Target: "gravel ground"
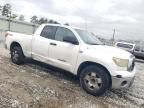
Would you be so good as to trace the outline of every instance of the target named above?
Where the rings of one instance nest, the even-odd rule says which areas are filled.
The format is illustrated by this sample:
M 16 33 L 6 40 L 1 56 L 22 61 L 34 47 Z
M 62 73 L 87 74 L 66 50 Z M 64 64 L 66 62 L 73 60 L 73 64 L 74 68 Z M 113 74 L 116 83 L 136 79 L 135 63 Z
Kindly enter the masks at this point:
M 144 108 L 144 66 L 143 61 L 140 61 L 136 63 L 137 68 L 137 72 L 135 80 L 133 86 L 127 90 L 111 90 L 109 91 L 104 95 L 100 97 L 95 97 L 86 93 L 80 88 L 78 78 L 70 74 L 69 73 L 42 63 L 30 60 L 28 60 L 26 64 L 22 66 L 18 66 L 14 64 L 10 61 L 10 57 L 8 51 L 5 50 L 2 44 L 0 44 L 0 108 L 114 108 L 141 108 L 139 107 Z

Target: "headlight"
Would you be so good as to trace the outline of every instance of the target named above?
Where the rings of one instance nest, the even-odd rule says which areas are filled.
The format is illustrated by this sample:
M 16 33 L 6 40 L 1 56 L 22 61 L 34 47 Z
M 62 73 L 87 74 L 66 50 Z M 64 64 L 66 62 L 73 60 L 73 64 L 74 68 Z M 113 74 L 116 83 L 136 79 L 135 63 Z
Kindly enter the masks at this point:
M 128 65 L 129 60 L 127 59 L 122 59 L 114 57 L 113 56 L 113 60 L 116 65 L 120 67 L 127 67 Z

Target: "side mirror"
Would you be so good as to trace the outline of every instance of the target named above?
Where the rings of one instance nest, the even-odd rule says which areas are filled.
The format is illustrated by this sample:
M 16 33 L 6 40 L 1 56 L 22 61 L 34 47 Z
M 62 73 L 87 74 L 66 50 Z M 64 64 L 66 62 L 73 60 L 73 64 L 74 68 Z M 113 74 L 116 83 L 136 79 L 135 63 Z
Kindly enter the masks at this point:
M 63 41 L 66 42 L 76 45 L 78 45 L 79 44 L 76 38 L 74 37 L 67 36 L 63 38 Z

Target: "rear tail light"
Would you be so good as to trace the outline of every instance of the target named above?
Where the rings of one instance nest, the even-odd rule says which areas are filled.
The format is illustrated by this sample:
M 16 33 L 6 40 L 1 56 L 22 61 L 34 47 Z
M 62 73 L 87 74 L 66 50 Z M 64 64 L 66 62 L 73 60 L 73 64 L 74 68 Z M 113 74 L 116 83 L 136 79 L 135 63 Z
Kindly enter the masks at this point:
M 8 36 L 13 36 L 11 33 L 7 32 L 5 34 L 5 38 Z

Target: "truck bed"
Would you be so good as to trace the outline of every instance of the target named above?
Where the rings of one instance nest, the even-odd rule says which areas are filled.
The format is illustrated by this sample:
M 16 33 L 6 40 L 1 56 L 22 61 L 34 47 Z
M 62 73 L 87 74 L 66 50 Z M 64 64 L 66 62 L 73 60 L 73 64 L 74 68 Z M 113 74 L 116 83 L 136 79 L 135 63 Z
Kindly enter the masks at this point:
M 11 32 L 7 32 L 8 35 L 6 37 L 6 41 L 7 49 L 10 50 L 10 48 L 11 44 L 15 42 L 15 43 L 19 43 L 23 50 L 24 55 L 28 56 L 26 57 L 31 57 L 31 49 L 32 35 L 23 34 L 21 33 Z

